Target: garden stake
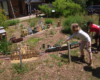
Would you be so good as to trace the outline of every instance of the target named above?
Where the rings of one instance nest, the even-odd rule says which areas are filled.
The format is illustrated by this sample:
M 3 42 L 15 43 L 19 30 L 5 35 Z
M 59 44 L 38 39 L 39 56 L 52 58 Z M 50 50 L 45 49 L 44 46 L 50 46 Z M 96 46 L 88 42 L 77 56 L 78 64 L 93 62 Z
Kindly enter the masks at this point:
M 20 48 L 18 48 L 18 49 L 20 60 L 21 67 L 23 67 L 22 60 L 21 53 L 20 52 Z
M 71 63 L 71 59 L 70 52 L 70 44 L 71 43 L 67 42 L 68 48 L 68 53 L 69 59 L 69 63 Z

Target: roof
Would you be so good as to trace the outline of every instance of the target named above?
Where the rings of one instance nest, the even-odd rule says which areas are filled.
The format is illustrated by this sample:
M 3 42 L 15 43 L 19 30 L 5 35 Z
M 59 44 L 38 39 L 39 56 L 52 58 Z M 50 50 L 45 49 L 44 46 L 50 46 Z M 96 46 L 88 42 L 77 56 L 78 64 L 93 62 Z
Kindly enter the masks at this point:
M 1 29 L 3 29 L 2 25 L 0 28 Z
M 0 34 L 3 33 L 7 32 L 3 29 L 1 31 L 0 29 Z
M 8 1 L 6 0 L 0 0 L 1 1 Z
M 34 3 L 39 2 L 43 2 L 45 0 L 25 0 L 25 4 L 26 3 L 32 2 L 30 3 L 34 2 L 32 3 L 36 2 Z
M 43 3 L 41 4 L 44 5 L 48 4 L 50 8 L 53 8 L 53 4 Z

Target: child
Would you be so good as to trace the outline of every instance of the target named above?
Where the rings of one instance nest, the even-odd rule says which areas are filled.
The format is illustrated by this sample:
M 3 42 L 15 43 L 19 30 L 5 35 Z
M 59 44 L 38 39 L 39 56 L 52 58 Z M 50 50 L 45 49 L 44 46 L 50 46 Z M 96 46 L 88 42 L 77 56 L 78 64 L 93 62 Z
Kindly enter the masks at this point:
M 87 50 L 89 54 L 90 61 L 90 65 L 92 68 L 93 64 L 92 58 L 91 45 L 91 40 L 88 34 L 82 30 L 81 29 L 77 23 L 73 23 L 71 26 L 71 29 L 73 33 L 73 35 L 68 38 L 68 39 L 63 42 L 64 43 L 69 40 L 73 37 L 76 36 L 78 37 L 82 40 L 81 43 L 80 47 L 81 53 L 80 61 L 81 59 L 83 62 L 84 58 L 84 51 L 83 51 L 85 44 L 87 49 Z
M 96 33 L 94 37 L 95 38 L 95 42 L 94 46 L 97 46 L 97 40 L 99 37 L 99 43 L 98 50 L 100 46 L 100 26 L 99 26 L 95 24 L 94 25 L 92 21 L 88 21 L 87 24 L 88 27 L 89 25 L 90 29 L 90 30 L 88 34 L 92 33 L 90 32 L 95 32 Z

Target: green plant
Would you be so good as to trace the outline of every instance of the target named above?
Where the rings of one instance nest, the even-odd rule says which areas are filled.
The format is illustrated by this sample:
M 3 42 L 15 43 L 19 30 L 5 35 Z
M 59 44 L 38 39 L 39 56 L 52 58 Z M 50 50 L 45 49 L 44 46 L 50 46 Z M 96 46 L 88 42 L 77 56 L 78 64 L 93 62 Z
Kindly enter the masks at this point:
M 23 29 L 23 24 L 20 24 L 21 29 Z
M 52 24 L 52 19 L 46 19 L 45 22 L 45 24 Z
M 54 66 L 52 63 L 50 66 L 50 68 Z
M 1 59 L 0 62 L 0 66 L 2 62 L 2 61 Z
M 39 77 L 40 80 L 43 78 L 41 77 Z
M 14 70 L 14 72 L 17 72 L 18 74 L 27 72 L 28 70 L 27 64 L 23 64 L 23 66 L 22 68 L 18 62 L 17 64 L 13 64 L 12 66 Z
M 0 68 L 0 73 L 2 73 L 3 72 Z
M 60 60 L 58 63 L 57 61 L 57 66 L 61 67 L 63 64 Z
M 8 20 L 7 23 L 8 26 L 17 25 L 15 24 L 19 23 L 19 19 L 14 19 L 16 20 Z
M 78 15 L 74 15 L 76 16 L 70 16 L 63 21 L 63 32 L 68 34 L 72 34 L 71 28 L 71 24 L 74 23 L 78 23 L 80 27 L 84 30 L 86 28 L 87 30 L 87 26 L 84 25 L 88 23 L 86 22 L 90 20 L 94 21 L 94 19 L 88 16 Z
M 29 24 L 31 21 L 31 19 L 28 19 Z
M 65 0 L 56 0 L 52 3 L 53 5 L 53 7 L 56 13 L 61 14 L 62 12 L 66 7 L 67 1 Z
M 0 41 L 0 52 L 4 54 L 9 54 L 7 53 L 11 51 L 9 50 L 8 47 L 10 44 L 7 40 L 8 39 L 4 38 Z
M 38 6 L 42 12 L 46 14 L 47 18 L 49 16 L 51 16 L 52 11 L 51 13 L 52 9 L 52 8 L 49 7 L 49 4 L 44 4 L 46 5 L 40 5 Z
M 8 18 L 4 13 L 6 13 L 4 9 L 0 8 L 0 26 L 3 26 L 4 28 L 4 29 L 8 27 L 6 23 L 5 23 Z
M 50 30 L 50 34 L 53 35 L 54 35 L 54 31 L 52 30 Z
M 35 23 L 33 22 L 31 22 L 30 25 L 30 27 L 35 27 Z

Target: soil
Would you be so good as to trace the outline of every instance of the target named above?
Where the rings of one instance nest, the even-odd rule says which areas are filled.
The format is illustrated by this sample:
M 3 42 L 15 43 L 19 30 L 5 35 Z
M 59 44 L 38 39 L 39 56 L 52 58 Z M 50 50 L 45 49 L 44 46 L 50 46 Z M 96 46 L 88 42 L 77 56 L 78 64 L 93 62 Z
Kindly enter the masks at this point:
M 93 68 L 92 68 L 88 66 L 89 60 L 89 56 L 86 50 L 84 50 L 85 54 L 85 62 L 80 62 L 79 59 L 80 53 L 79 48 L 80 47 L 71 49 L 71 61 L 72 61 L 69 65 L 68 58 L 68 52 L 67 50 L 61 51 L 51 52 L 45 53 L 45 50 L 47 49 L 47 45 L 53 46 L 54 45 L 60 40 L 66 40 L 68 37 L 68 35 L 61 33 L 62 27 L 57 27 L 53 28 L 53 27 L 50 29 L 44 30 L 35 34 L 31 35 L 28 36 L 23 38 L 23 42 L 29 40 L 30 37 L 37 38 L 43 38 L 36 44 L 35 48 L 40 52 L 44 52 L 43 55 L 40 56 L 34 59 L 31 59 L 23 62 L 25 65 L 26 63 L 28 67 L 28 71 L 27 71 L 23 73 L 19 74 L 16 72 L 14 72 L 14 70 L 12 66 L 13 63 L 11 63 L 12 61 L 4 59 L 0 60 L 0 80 L 99 80 L 100 78 L 100 63 L 99 59 L 100 54 L 99 53 L 97 54 L 94 53 L 93 56 L 93 60 L 94 64 Z M 19 32 L 15 33 L 15 36 L 19 37 L 21 35 L 17 33 Z M 42 44 L 45 44 L 46 47 L 45 49 L 42 48 Z M 74 40 L 75 41 L 80 41 L 76 39 L 72 39 L 70 42 Z M 53 31 L 53 34 L 50 34 L 50 31 Z M 58 55 L 60 58 L 60 59 L 57 57 Z M 63 43 L 59 43 L 60 45 Z M 23 23 L 26 24 L 28 23 Z M 22 43 L 21 41 L 20 44 Z M 60 60 L 61 59 L 63 60 Z

